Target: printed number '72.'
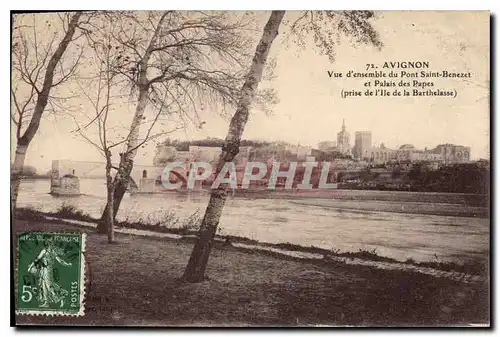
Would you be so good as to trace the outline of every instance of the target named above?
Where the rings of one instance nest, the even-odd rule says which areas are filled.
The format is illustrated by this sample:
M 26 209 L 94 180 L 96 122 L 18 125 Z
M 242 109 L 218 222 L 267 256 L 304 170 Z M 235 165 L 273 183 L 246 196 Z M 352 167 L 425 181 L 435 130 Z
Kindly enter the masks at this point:
M 366 70 L 373 69 L 375 69 L 376 68 L 374 64 L 367 63 L 366 66 Z

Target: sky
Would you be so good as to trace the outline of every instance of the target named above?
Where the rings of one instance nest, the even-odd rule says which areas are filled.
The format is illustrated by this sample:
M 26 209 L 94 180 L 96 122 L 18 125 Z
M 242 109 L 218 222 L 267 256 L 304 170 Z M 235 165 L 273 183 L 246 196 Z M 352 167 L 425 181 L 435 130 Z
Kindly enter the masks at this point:
M 336 50 L 337 57 L 334 63 L 311 47 L 302 50 L 284 43 L 284 32 L 278 36 L 271 50 L 271 55 L 276 61 L 275 78 L 271 81 L 262 85 L 274 87 L 280 102 L 272 108 L 271 116 L 254 108 L 242 138 L 248 139 L 276 141 L 281 140 L 296 144 L 315 146 L 321 141 L 335 141 L 344 119 L 353 144 L 355 131 L 371 131 L 374 146 L 384 143 L 386 147 L 396 148 L 403 144 L 412 144 L 418 148 L 432 148 L 439 144 L 446 143 L 471 146 L 471 159 L 489 158 L 489 12 L 410 12 L 394 11 L 390 12 L 379 12 L 373 23 L 384 45 L 380 50 L 371 46 L 354 46 L 344 39 Z M 384 61 L 429 61 L 431 71 L 442 71 L 471 72 L 471 79 L 427 79 L 435 82 L 435 88 L 457 90 L 457 97 L 369 97 L 341 98 L 341 90 L 353 89 L 365 90 L 362 79 L 330 78 L 327 71 L 344 72 L 351 70 L 364 73 L 367 62 L 381 67 Z M 29 148 L 25 164 L 34 166 L 41 170 L 48 170 L 53 159 L 66 159 L 80 161 L 103 161 L 99 153 L 87 142 L 69 131 L 75 129 L 74 119 L 48 116 L 42 123 L 39 131 Z M 214 111 L 207 110 L 202 117 L 206 123 L 201 130 L 191 127 L 173 133 L 169 137 L 185 140 L 212 137 L 225 138 L 229 122 Z M 138 151 L 136 164 L 151 165 L 154 154 L 154 143 Z M 261 13 L 262 28 L 266 19 L 266 13 Z

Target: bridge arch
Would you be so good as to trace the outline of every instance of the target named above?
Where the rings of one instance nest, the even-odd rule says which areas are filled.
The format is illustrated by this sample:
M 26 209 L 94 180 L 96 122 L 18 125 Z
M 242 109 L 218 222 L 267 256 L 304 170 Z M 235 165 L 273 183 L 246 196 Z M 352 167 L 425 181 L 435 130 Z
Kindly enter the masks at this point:
M 184 187 L 187 186 L 187 180 L 185 176 L 178 172 L 174 170 L 171 170 L 170 173 L 172 174 L 178 179 L 182 182 L 182 186 Z M 160 177 L 160 180 L 162 180 L 162 177 Z
M 134 192 L 139 190 L 139 187 L 133 178 L 130 175 L 129 180 L 129 191 Z

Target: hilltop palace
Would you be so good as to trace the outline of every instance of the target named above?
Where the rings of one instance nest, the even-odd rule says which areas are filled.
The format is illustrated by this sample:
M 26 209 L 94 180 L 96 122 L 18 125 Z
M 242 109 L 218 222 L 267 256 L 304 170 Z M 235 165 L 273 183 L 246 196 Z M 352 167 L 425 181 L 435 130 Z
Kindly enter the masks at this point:
M 258 148 L 243 145 L 235 159 L 236 165 L 252 161 L 266 162 L 271 160 L 278 161 L 290 161 L 295 160 L 302 161 L 312 157 L 318 158 L 318 153 L 336 153 L 342 155 L 340 159 L 346 162 L 351 162 L 354 166 L 399 164 L 406 164 L 420 162 L 432 163 L 437 166 L 470 162 L 470 147 L 451 144 L 441 144 L 432 149 L 418 149 L 410 144 L 404 144 L 395 149 L 386 148 L 383 143 L 376 147 L 372 146 L 372 131 L 355 131 L 354 136 L 354 145 L 351 147 L 351 138 L 344 120 L 341 129 L 337 134 L 336 141 L 324 141 L 319 143 L 316 150 L 308 146 L 275 143 Z M 217 161 L 222 150 L 221 147 L 197 146 L 191 146 L 185 151 L 179 151 L 173 146 L 159 144 L 153 162 L 153 166 L 160 166 L 172 161 L 182 161 L 186 162 L 203 161 L 213 163 Z
M 345 120 L 343 122 L 341 130 L 337 135 L 337 143 L 331 142 L 319 142 L 318 149 L 322 151 L 336 151 L 348 156 L 352 156 L 354 161 L 363 161 L 377 165 L 393 163 L 401 163 L 430 162 L 439 165 L 462 163 L 470 162 L 470 147 L 451 144 L 441 144 L 432 149 L 416 149 L 412 144 L 405 144 L 396 149 L 392 149 L 385 147 L 383 143 L 377 148 L 372 145 L 372 131 L 355 131 L 354 147 L 351 147 L 349 134 L 346 130 Z
M 383 143 L 376 147 L 372 145 L 372 131 L 355 131 L 354 136 L 354 145 L 351 147 L 351 138 L 344 120 L 340 132 L 337 133 L 336 141 L 321 141 L 315 150 L 310 146 L 294 145 L 283 142 L 267 143 L 259 147 L 241 146 L 238 154 L 234 160 L 235 168 L 240 177 L 249 163 L 263 163 L 270 171 L 278 162 L 287 165 L 293 162 L 316 162 L 325 164 L 336 172 L 347 171 L 358 171 L 368 167 L 381 166 L 388 170 L 397 167 L 408 170 L 416 163 L 425 164 L 431 171 L 445 165 L 458 164 L 470 162 L 470 148 L 465 146 L 450 144 L 441 144 L 432 149 L 418 149 L 410 144 L 404 144 L 395 149 L 386 148 Z M 131 177 L 136 189 L 142 192 L 152 192 L 156 190 L 155 184 L 161 177 L 166 166 L 174 162 L 184 162 L 184 168 L 178 167 L 174 169 L 186 179 L 193 164 L 203 162 L 215 167 L 222 151 L 221 147 L 213 146 L 185 146 L 183 150 L 179 150 L 174 146 L 163 143 L 157 146 L 152 166 L 134 165 Z M 79 194 L 79 182 L 77 176 L 83 176 L 96 170 L 102 164 L 58 160 L 54 160 L 52 170 L 51 193 L 58 194 Z

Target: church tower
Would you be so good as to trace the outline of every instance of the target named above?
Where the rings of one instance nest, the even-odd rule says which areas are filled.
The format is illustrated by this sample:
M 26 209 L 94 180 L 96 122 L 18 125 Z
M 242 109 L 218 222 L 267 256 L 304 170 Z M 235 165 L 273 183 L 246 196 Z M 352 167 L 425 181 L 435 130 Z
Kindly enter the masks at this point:
M 346 130 L 345 121 L 345 119 L 343 119 L 342 127 L 341 131 L 337 134 L 337 143 L 338 151 L 342 153 L 342 154 L 346 154 L 349 155 L 351 151 L 350 143 L 349 134 Z

